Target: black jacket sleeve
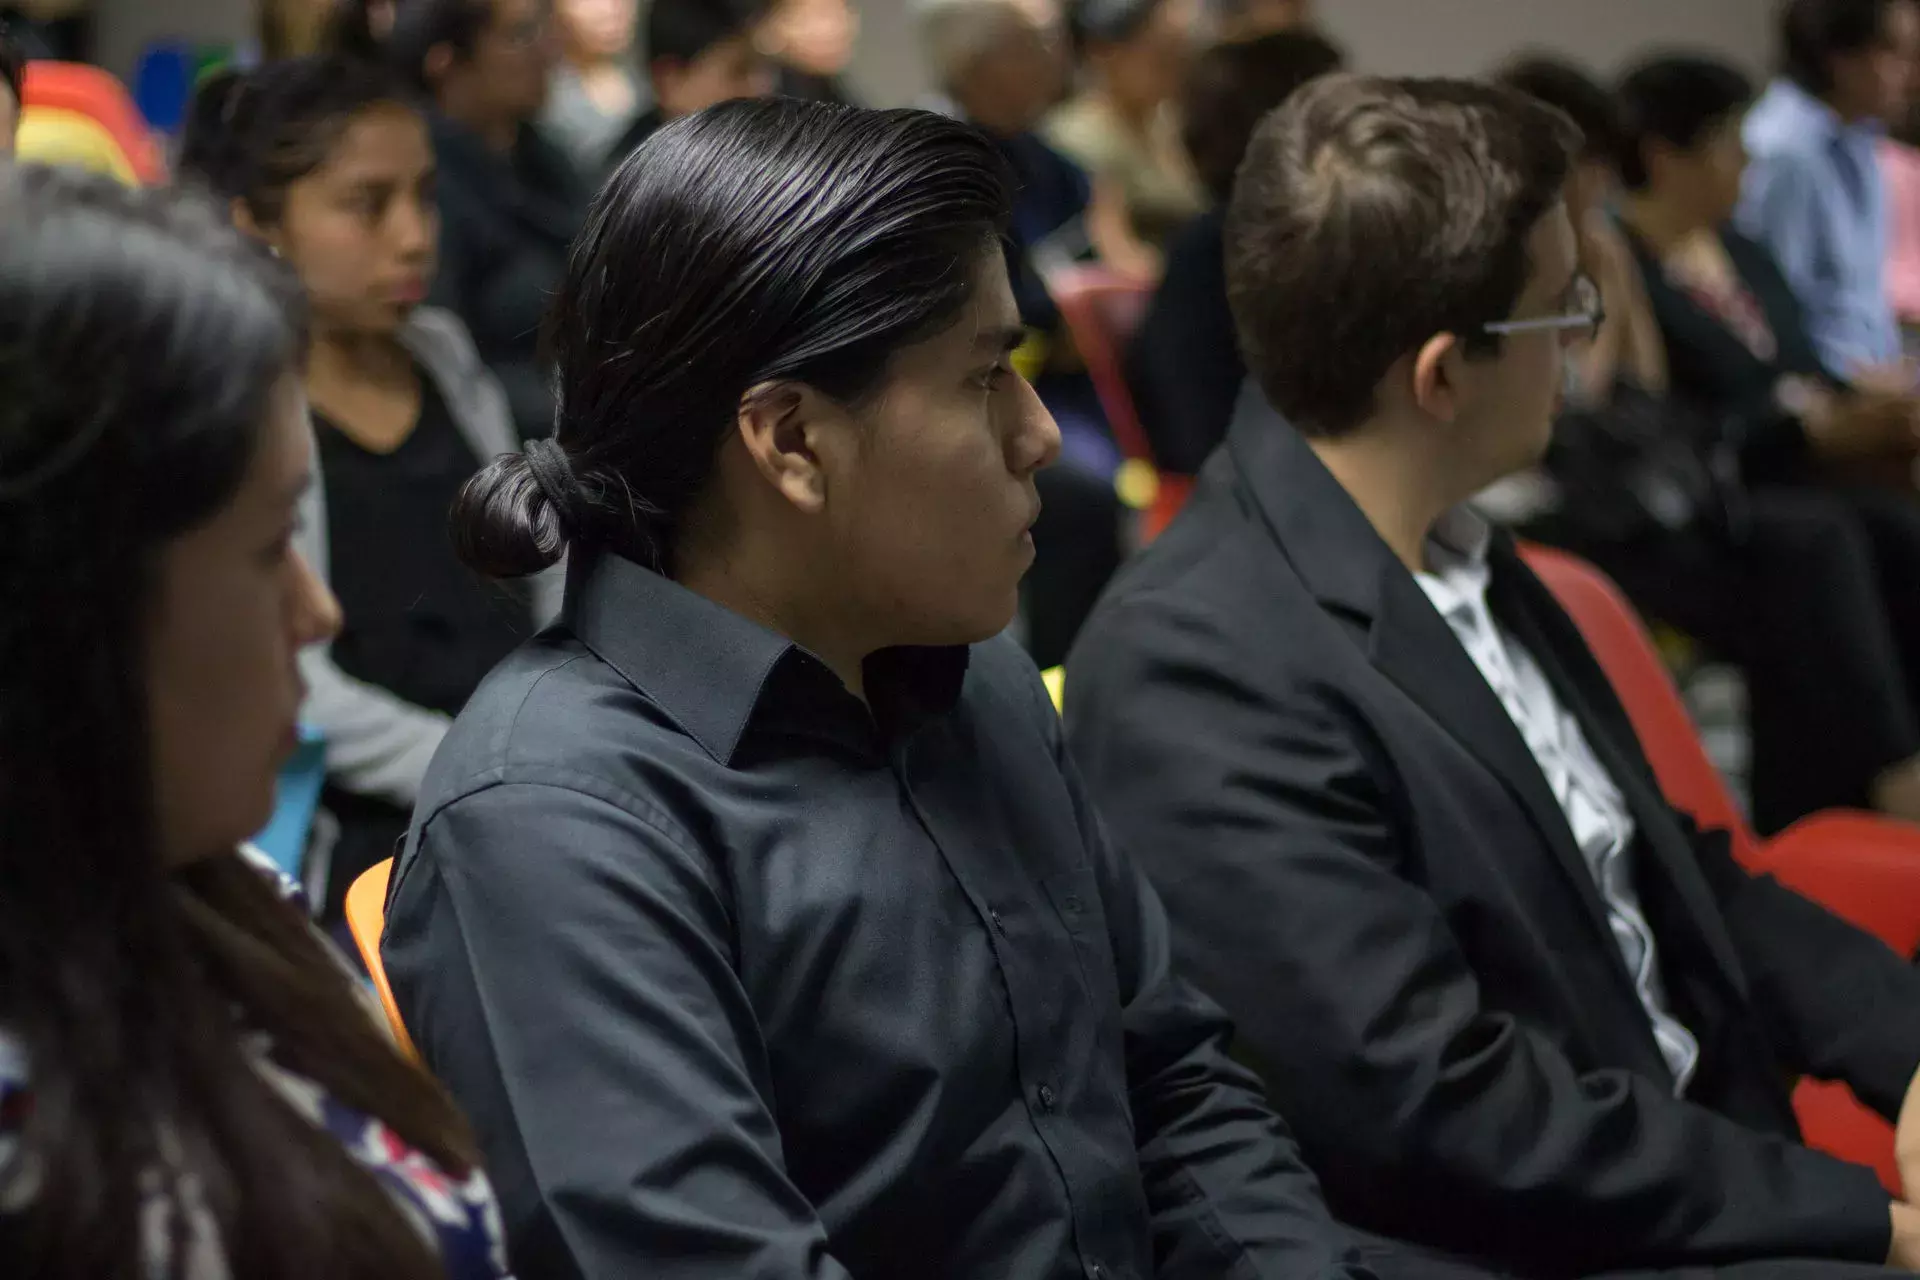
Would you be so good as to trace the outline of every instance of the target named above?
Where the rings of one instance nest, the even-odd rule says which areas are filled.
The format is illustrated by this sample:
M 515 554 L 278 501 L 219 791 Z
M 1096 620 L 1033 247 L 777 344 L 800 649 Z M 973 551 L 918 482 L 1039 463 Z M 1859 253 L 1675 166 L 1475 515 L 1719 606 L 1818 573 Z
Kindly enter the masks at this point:
M 1147 599 L 1124 603 L 1093 653 L 1075 653 L 1067 701 L 1069 741 L 1108 820 L 1148 870 L 1174 922 L 1177 964 L 1226 1007 L 1338 1206 L 1363 1206 L 1367 1225 L 1477 1251 L 1593 1270 L 1777 1255 L 1882 1261 L 1889 1243 L 1888 1198 L 1871 1172 L 1729 1121 L 1625 1070 L 1580 1071 L 1554 1040 L 1482 1000 L 1478 982 L 1439 907 L 1407 872 L 1422 853 L 1403 836 L 1392 768 L 1379 744 L 1319 681 L 1287 678 L 1285 658 L 1255 638 L 1236 639 L 1196 608 Z
M 1920 972 L 1878 940 L 1769 876 L 1749 873 L 1734 860 L 1724 832 L 1699 830 L 1681 814 L 1693 834 L 1699 861 L 1721 904 L 1729 929 L 1784 1066 L 1820 1079 L 1845 1081 L 1861 1100 L 1890 1120 L 1895 1118 L 1920 1065 Z
M 1371 1273 L 1358 1264 L 1348 1230 L 1332 1218 L 1291 1134 L 1265 1098 L 1256 1075 L 1230 1058 L 1231 1027 L 1218 1007 L 1175 974 L 1166 911 L 1140 871 L 1113 848 L 1090 804 L 1076 769 L 1060 749 L 1057 723 L 1049 725 L 1096 874 L 1121 989 L 1126 1058 L 1137 1143 L 1152 1219 L 1157 1280 L 1367 1280 Z

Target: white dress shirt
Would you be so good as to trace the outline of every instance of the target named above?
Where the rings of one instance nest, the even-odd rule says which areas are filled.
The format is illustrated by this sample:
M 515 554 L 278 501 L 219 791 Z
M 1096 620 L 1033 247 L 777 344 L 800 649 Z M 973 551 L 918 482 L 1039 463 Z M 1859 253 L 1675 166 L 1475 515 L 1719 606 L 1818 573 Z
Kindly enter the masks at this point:
M 1675 1079 L 1675 1096 L 1682 1096 L 1698 1064 L 1699 1046 L 1691 1032 L 1672 1015 L 1660 973 L 1654 934 L 1641 909 L 1633 879 L 1632 854 L 1636 828 L 1620 790 L 1594 754 L 1576 718 L 1565 709 L 1533 657 L 1496 622 L 1487 604 L 1489 527 L 1480 517 L 1463 506 L 1446 515 L 1427 540 L 1427 571 L 1415 577 L 1499 699 L 1532 752 L 1560 806 L 1605 903 L 1610 928 L 1651 1025 L 1656 1042 Z

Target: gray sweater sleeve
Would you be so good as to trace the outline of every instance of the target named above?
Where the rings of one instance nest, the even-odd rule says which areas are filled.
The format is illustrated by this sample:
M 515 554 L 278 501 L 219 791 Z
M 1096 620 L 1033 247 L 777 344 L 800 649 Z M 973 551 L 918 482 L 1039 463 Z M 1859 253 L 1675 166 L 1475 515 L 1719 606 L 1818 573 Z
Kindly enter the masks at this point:
M 378 686 L 348 676 L 333 662 L 327 645 L 317 645 L 300 655 L 300 668 L 309 690 L 302 717 L 325 735 L 330 780 L 350 792 L 381 797 L 411 808 L 428 765 L 451 721 L 446 715 L 411 703 Z M 439 388 L 461 433 L 482 464 L 520 447 L 500 383 L 479 359 L 463 326 L 452 314 L 433 308 L 420 308 L 402 331 L 401 340 Z M 313 483 L 304 501 L 298 548 L 324 580 L 327 576 L 327 515 L 324 480 L 316 459 Z M 544 627 L 558 614 L 565 566 L 557 566 L 526 583 L 535 624 Z

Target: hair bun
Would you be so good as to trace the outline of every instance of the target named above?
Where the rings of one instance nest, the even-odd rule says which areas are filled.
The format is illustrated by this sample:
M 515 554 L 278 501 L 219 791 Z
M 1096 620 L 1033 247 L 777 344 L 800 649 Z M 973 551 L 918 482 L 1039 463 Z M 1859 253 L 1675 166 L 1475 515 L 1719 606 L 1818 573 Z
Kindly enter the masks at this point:
M 465 565 L 494 580 L 534 576 L 559 562 L 566 551 L 570 535 L 565 516 L 548 495 L 527 453 L 510 453 L 497 458 L 464 485 L 453 506 L 449 523 L 455 552 Z

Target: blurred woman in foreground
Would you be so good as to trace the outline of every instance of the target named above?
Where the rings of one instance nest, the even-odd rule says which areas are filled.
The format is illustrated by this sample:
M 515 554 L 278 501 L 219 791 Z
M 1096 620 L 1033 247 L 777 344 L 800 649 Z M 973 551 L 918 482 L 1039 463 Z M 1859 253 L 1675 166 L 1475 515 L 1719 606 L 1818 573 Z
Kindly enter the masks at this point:
M 0 642 L 0 963 L 0 1249 L 10 1275 L 476 1279 L 499 1273 L 496 1215 L 466 1127 L 440 1091 L 396 1052 L 337 957 L 240 846 L 267 819 L 301 699 L 295 654 L 338 627 L 337 606 L 293 548 L 295 510 L 312 465 L 297 368 L 304 347 L 293 286 L 209 210 L 177 192 L 128 190 L 104 178 L 26 167 L 0 173 Z

